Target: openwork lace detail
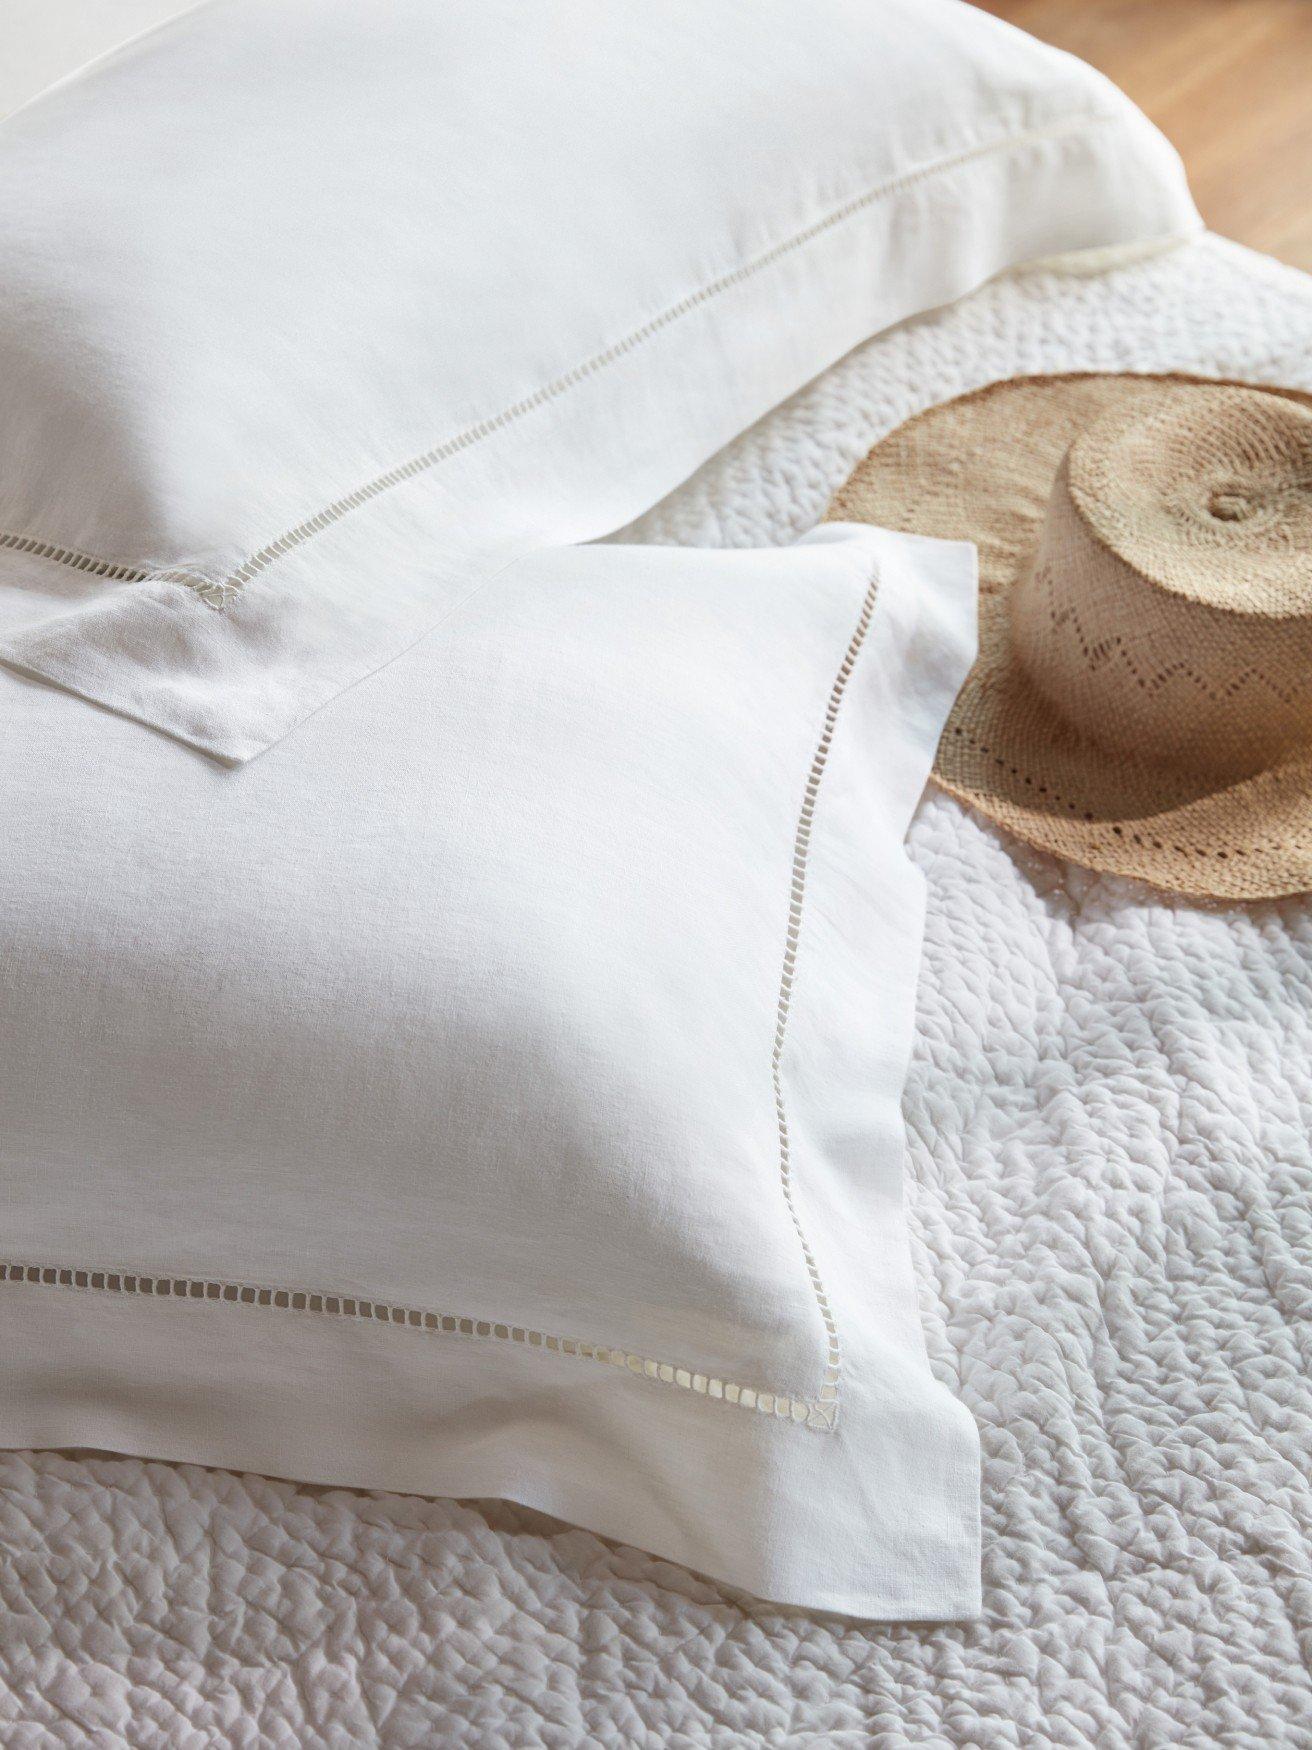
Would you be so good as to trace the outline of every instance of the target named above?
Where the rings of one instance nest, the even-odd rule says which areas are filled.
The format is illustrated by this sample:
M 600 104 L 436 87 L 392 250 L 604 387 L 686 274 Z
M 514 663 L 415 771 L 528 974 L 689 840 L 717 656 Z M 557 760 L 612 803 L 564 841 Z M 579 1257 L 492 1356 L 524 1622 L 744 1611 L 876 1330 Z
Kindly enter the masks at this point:
M 147 570 L 98 558 L 71 548 L 61 546 L 29 536 L 0 532 L 0 548 L 31 555 L 94 575 L 117 581 L 139 582 L 148 580 L 152 575 Z
M 171 582 L 186 586 L 207 606 L 221 611 L 229 605 L 235 593 L 234 586 L 228 582 L 218 582 L 181 570 L 162 572 L 104 559 L 32 536 L 0 532 L 0 548 L 30 555 L 108 580 L 126 582 Z
M 878 591 L 877 573 L 870 581 L 855 628 L 832 687 L 821 732 L 806 783 L 795 837 L 786 935 L 771 1066 L 779 1146 L 780 1183 L 789 1216 L 796 1233 L 826 1335 L 826 1361 L 815 1409 L 827 1412 L 829 1427 L 837 1424 L 841 1376 L 841 1351 L 836 1319 L 794 1197 L 791 1148 L 782 1074 L 782 1062 L 801 939 L 809 853 L 817 801 L 846 690 L 869 629 Z
M 152 573 L 110 564 L 53 544 L 0 534 L 0 546 L 8 546 L 103 576 L 128 581 L 162 581 L 187 586 L 204 605 L 220 613 L 233 604 L 245 585 L 289 552 L 301 546 L 355 510 L 512 425 L 609 367 L 678 321 L 724 293 L 749 280 L 885 198 L 984 158 L 1033 143 L 1106 125 L 1118 119 L 1113 113 L 1072 115 L 1052 124 L 972 146 L 867 189 L 760 255 L 686 295 L 612 345 L 575 366 L 521 400 L 369 480 L 291 528 L 242 562 L 225 579 L 217 580 L 181 569 Z
M 620 1369 L 649 1381 L 679 1389 L 758 1414 L 827 1430 L 835 1426 L 832 1406 L 731 1381 L 621 1349 L 514 1325 L 347 1295 L 198 1278 L 166 1276 L 126 1270 L 104 1270 L 0 1262 L 0 1283 L 53 1287 L 96 1293 L 251 1307 L 377 1323 L 427 1334 L 520 1344 L 528 1348 Z
M 96 1269 L 21 1262 L 0 1262 L 0 1283 L 54 1287 L 89 1292 L 263 1308 L 380 1323 L 430 1334 L 507 1342 L 621 1369 L 640 1378 L 783 1421 L 829 1432 L 837 1426 L 840 1399 L 841 1355 L 837 1323 L 795 1199 L 791 1145 L 783 1078 L 783 1059 L 802 934 L 808 863 L 817 802 L 845 694 L 870 626 L 878 592 L 877 574 L 869 583 L 855 627 L 831 689 L 817 746 L 807 776 L 793 844 L 789 901 L 770 1067 L 777 1128 L 779 1182 L 826 1335 L 822 1377 L 816 1395 L 810 1398 L 721 1378 L 680 1364 L 589 1341 L 511 1324 L 337 1293 L 117 1269 Z

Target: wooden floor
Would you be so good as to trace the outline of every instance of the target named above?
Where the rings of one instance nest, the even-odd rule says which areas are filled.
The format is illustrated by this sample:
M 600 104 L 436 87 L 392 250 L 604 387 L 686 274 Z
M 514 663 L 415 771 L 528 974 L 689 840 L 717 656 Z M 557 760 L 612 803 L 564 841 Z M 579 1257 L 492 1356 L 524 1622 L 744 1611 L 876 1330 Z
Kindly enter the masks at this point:
M 1199 207 L 1210 228 L 1312 272 L 1312 0 L 977 0 L 984 8 L 1096 65 L 1126 91 L 1167 134 L 1184 158 Z

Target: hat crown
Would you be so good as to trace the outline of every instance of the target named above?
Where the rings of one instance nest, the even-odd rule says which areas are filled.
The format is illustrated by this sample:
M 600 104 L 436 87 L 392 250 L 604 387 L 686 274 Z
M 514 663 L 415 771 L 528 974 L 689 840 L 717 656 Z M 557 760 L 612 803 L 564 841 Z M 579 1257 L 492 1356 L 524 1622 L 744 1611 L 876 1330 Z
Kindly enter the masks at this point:
M 1230 780 L 1250 776 L 1312 742 L 1312 411 L 1276 394 L 1218 385 L 1199 388 L 1152 405 L 1112 408 L 1097 419 L 1068 448 L 1054 481 L 1037 552 L 1011 597 L 1014 650 L 1030 680 L 1077 733 L 1107 749 Z

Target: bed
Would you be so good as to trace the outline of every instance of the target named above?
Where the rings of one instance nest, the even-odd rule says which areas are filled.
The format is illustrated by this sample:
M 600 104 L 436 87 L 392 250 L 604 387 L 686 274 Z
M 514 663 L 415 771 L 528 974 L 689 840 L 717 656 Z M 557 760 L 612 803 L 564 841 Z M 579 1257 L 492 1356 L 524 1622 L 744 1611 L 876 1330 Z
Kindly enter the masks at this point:
M 976 1416 L 984 1445 L 984 1618 L 969 1625 L 883 1627 L 771 1608 L 635 1551 L 506 1504 L 361 1494 L 89 1453 L 0 1454 L 0 1733 L 17 1750 L 48 1746 L 647 1745 L 1296 1745 L 1310 1742 L 1312 1630 L 1312 1276 L 1312 909 L 1303 901 L 1207 908 L 1055 862 L 930 790 L 910 837 L 931 894 L 915 1056 L 905 1099 L 911 1211 L 922 1312 L 934 1369 Z M 646 540 L 719 546 L 783 541 L 810 526 L 871 442 L 918 409 L 1002 377 L 1061 370 L 1175 371 L 1312 389 L 1312 282 L 1211 236 L 1167 254 L 1098 274 L 1022 273 L 869 343 L 734 444 L 628 533 Z

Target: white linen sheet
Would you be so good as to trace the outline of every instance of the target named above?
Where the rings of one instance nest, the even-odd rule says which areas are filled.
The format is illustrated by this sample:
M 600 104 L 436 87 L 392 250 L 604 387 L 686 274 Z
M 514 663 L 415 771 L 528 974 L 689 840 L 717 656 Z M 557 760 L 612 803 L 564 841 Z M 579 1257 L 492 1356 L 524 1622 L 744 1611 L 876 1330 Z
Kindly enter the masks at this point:
M 975 1624 L 891 1628 L 764 1607 L 651 1558 L 514 1507 L 363 1495 L 98 1455 L 0 1454 L 0 1738 L 9 1746 L 532 1746 L 1018 1746 L 1307 1745 L 1312 1706 L 1312 1339 L 1312 903 L 1204 908 L 1046 858 L 931 790 L 910 836 L 931 896 L 916 1051 L 904 1104 L 911 1150 L 909 1196 L 924 1319 L 935 1370 L 978 1418 L 984 1447 L 985 1617 Z M 1312 281 L 1213 238 L 1157 260 L 1081 281 L 1031 273 L 868 345 L 733 446 L 641 525 L 642 538 L 739 545 L 787 538 L 814 522 L 832 489 L 881 432 L 922 406 L 1003 376 L 1058 369 L 1178 370 L 1312 388 Z

